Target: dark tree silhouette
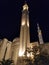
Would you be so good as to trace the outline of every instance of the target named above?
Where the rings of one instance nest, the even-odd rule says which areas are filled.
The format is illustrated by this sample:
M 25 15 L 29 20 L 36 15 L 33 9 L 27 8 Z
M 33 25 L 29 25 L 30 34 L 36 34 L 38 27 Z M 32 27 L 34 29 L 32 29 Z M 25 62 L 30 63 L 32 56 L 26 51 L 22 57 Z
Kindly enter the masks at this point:
M 8 59 L 9 60 L 4 60 L 0 61 L 1 65 L 10 65 L 14 62 L 13 61 Z
M 41 54 L 35 57 L 34 65 L 49 65 L 49 55 Z

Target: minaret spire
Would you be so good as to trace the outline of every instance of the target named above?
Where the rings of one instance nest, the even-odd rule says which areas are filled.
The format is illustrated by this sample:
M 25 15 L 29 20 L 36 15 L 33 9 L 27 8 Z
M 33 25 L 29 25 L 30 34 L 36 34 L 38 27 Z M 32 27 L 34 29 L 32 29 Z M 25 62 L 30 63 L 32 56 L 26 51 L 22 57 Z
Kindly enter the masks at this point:
M 20 47 L 19 56 L 21 56 L 25 54 L 28 44 L 29 46 L 30 41 L 29 28 L 29 15 L 28 6 L 26 2 L 25 3 L 23 6 L 22 15 L 21 24 L 20 37 Z
M 37 24 L 38 33 L 39 43 L 41 44 L 45 43 L 43 41 L 42 33 L 38 23 Z

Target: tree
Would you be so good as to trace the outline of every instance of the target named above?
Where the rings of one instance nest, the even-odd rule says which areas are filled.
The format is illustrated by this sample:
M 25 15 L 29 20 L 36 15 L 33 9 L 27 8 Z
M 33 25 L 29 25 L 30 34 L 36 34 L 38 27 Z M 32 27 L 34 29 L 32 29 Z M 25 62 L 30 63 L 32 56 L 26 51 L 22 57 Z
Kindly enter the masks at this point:
M 12 60 L 8 59 L 9 60 L 4 60 L 0 61 L 1 65 L 10 65 L 14 62 Z
M 35 57 L 34 65 L 49 65 L 49 54 L 48 56 L 44 54 L 39 54 L 39 55 Z

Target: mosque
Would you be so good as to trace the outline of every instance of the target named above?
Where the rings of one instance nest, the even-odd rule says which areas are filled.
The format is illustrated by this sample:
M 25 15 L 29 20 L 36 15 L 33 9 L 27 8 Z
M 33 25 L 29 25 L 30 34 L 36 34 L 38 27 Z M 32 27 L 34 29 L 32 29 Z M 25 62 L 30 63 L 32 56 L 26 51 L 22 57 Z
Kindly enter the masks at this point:
M 42 48 L 42 53 L 44 50 L 48 50 L 47 51 L 49 55 L 49 49 L 48 51 L 49 45 L 49 43 L 45 44 L 43 40 L 42 33 L 41 29 L 40 28 L 38 22 L 37 25 L 37 29 L 39 41 L 31 42 L 30 41 L 30 32 L 29 28 L 30 30 L 29 26 L 30 28 L 29 21 L 29 8 L 26 2 L 23 6 L 22 13 L 21 23 L 20 32 L 20 37 L 18 38 L 13 39 L 13 41 L 9 41 L 9 40 L 5 38 L 1 40 L 0 38 L 0 61 L 4 60 L 3 59 L 7 60 L 8 59 L 12 59 L 14 61 L 14 65 L 18 64 L 17 63 L 18 58 L 23 57 L 28 57 L 29 59 L 29 57 L 33 59 L 34 58 L 34 54 L 38 55 L 39 54 L 40 54 L 39 46 L 43 47 Z M 34 49 L 35 49 L 35 50 L 34 51 Z M 21 65 L 21 64 L 20 63 L 20 65 Z

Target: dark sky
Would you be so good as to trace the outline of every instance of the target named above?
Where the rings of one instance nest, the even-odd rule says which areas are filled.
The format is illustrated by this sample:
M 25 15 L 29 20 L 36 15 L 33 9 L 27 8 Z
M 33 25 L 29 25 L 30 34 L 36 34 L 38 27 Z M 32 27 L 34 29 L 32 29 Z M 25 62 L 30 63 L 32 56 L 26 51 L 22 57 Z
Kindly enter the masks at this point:
M 25 0 L 4 0 L 0 0 L 0 39 L 4 38 L 4 37 L 10 40 L 12 40 L 17 37 L 19 37 L 20 31 L 21 15 L 22 13 L 22 7 L 25 1 Z M 44 42 L 49 42 L 49 0 L 26 0 L 27 2 L 29 7 L 29 10 L 30 14 L 29 12 L 30 24 L 30 35 L 31 41 L 37 41 L 38 40 L 37 31 L 37 22 L 38 22 L 42 31 L 42 35 L 43 35 Z

